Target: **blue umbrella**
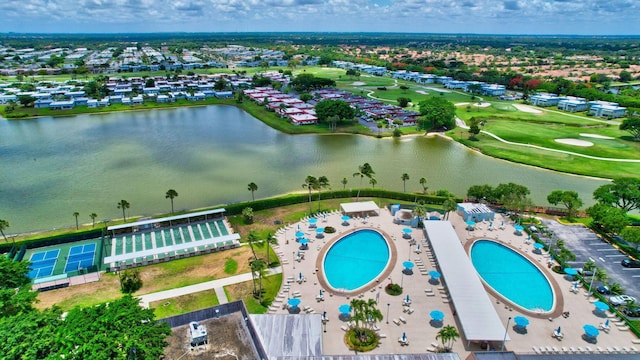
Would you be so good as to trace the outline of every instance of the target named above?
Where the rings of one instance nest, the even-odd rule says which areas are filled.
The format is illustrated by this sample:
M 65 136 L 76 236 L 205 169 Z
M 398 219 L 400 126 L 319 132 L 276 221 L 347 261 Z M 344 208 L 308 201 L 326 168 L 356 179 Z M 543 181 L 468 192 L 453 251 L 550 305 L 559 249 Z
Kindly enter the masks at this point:
M 442 311 L 438 310 L 434 310 L 430 312 L 430 314 L 431 318 L 436 321 L 441 321 L 443 320 L 445 315 L 444 314 Z
M 299 231 L 295 233 L 296 238 L 300 238 L 304 237 L 305 234 L 303 232 Z
M 526 317 L 522 316 L 517 316 L 515 317 L 514 318 L 514 322 L 520 327 L 525 327 L 529 324 L 529 320 Z
M 346 221 L 345 222 L 350 220 L 351 219 L 350 216 L 346 215 L 344 215 L 341 217 L 342 221 Z
M 297 230 L 300 231 L 300 225 L 298 222 L 297 226 Z
M 324 232 L 324 228 L 317 228 L 316 231 L 317 234 L 320 234 Z
M 404 342 L 405 342 L 407 341 L 406 332 L 403 332 L 401 340 Z
M 593 303 L 595 307 L 598 312 L 602 312 L 608 310 L 609 310 L 609 305 L 601 301 L 597 301 Z
M 535 243 L 534 242 L 533 247 L 537 249 L 541 249 L 544 248 L 544 245 L 540 243 Z
M 343 314 L 349 314 L 351 311 L 351 306 L 348 304 L 342 304 L 341 306 L 340 304 L 339 311 Z
M 419 252 L 421 251 L 421 245 L 419 244 L 418 243 L 416 251 Z
M 299 280 L 303 280 L 303 275 L 301 271 L 299 274 Z
M 289 299 L 288 300 L 288 305 L 294 308 L 298 307 L 298 306 L 301 302 L 302 301 L 298 298 L 291 298 Z
M 599 331 L 598 328 L 593 325 L 587 324 L 583 326 L 585 333 L 588 337 L 596 337 L 599 335 Z
M 323 219 L 326 220 L 327 214 L 325 213 L 323 213 Z
M 301 245 L 305 245 L 308 244 L 309 240 L 307 238 L 303 238 L 299 240 L 299 242 Z
M 430 270 L 432 271 L 429 271 L 429 275 L 433 278 L 435 279 L 439 279 L 441 276 L 441 275 L 438 271 L 434 270 Z
M 607 319 L 604 325 L 605 327 L 609 327 L 609 319 Z
M 515 225 L 514 228 L 517 232 L 519 232 L 523 230 L 524 229 L 523 226 L 519 225 Z
M 405 261 L 404 260 L 403 265 L 405 268 L 406 269 L 410 270 L 414 267 L 414 263 L 410 261 Z
M 313 224 L 312 225 L 317 223 L 317 219 L 316 218 L 312 218 L 308 220 L 309 224 Z
M 411 300 L 410 301 L 410 297 L 407 293 L 405 300 L 405 302 L 409 303 Z
M 322 296 L 323 296 L 323 291 L 321 288 L 319 291 L 319 295 Z
M 412 229 L 408 228 L 403 228 L 403 230 L 402 230 L 405 234 L 409 234 L 412 233 Z
M 577 270 L 572 268 L 564 268 L 564 272 L 568 275 L 572 276 L 577 274 Z
M 467 223 L 465 224 L 469 225 L 467 226 L 471 228 L 475 227 L 476 223 L 475 221 L 469 220 L 465 222 Z

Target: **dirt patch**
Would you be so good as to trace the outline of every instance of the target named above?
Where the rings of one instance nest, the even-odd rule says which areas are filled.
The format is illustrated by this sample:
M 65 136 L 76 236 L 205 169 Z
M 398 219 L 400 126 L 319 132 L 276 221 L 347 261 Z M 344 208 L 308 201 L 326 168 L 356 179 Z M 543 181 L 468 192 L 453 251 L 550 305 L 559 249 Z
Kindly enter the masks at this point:
M 600 139 L 604 139 L 611 140 L 615 138 L 613 137 L 596 134 L 580 133 L 579 135 L 583 137 L 595 138 Z
M 471 106 L 483 108 L 491 106 L 491 103 L 486 102 L 478 103 L 473 103 L 464 102 L 460 103 L 456 103 L 455 106 L 460 106 L 471 105 Z
M 520 111 L 530 113 L 536 114 L 540 114 L 543 112 L 540 110 L 527 105 L 521 104 L 513 104 L 514 107 Z
M 189 359 L 250 360 L 259 358 L 257 351 L 256 351 L 241 313 L 235 313 L 218 318 L 200 321 L 199 324 L 206 327 L 208 336 L 208 344 L 199 346 L 192 348 L 190 344 L 190 331 L 188 325 L 181 326 L 172 329 L 172 335 L 167 338 L 168 346 L 165 348 L 164 353 L 166 359 Z
M 583 147 L 589 147 L 594 145 L 593 143 L 588 141 L 576 139 L 556 139 L 553 141 L 563 144 L 576 146 Z
M 357 81 L 355 82 L 353 82 L 352 85 L 355 86 L 362 86 L 366 84 L 365 82 Z

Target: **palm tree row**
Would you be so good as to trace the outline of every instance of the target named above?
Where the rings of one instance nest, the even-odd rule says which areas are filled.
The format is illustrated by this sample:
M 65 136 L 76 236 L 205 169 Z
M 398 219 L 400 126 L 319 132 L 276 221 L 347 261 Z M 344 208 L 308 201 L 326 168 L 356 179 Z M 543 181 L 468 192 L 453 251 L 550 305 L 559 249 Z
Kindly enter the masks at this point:
M 308 189 L 309 198 L 310 214 L 313 212 L 311 202 L 312 201 L 311 194 L 312 189 L 318 191 L 318 213 L 320 210 L 320 206 L 321 190 L 330 186 L 329 179 L 325 176 L 321 176 L 317 178 L 310 175 L 306 177 L 305 181 L 302 185 L 303 188 Z

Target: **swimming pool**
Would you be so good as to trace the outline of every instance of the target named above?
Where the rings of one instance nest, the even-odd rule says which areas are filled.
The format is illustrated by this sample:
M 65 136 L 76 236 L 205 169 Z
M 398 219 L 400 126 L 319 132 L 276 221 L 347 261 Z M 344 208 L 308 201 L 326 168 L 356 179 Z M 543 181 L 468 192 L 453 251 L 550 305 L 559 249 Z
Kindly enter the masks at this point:
M 526 258 L 515 251 L 494 241 L 486 240 L 479 240 L 473 244 L 470 253 L 471 260 L 476 270 L 484 282 L 503 297 L 527 310 L 537 312 L 548 312 L 552 310 L 554 305 L 554 296 L 551 285 L 540 269 Z
M 331 246 L 324 257 L 323 264 L 324 276 L 329 286 L 336 290 L 352 291 L 362 287 L 375 280 L 386 268 L 390 259 L 390 251 L 389 246 L 381 234 L 373 230 L 358 230 L 341 238 Z

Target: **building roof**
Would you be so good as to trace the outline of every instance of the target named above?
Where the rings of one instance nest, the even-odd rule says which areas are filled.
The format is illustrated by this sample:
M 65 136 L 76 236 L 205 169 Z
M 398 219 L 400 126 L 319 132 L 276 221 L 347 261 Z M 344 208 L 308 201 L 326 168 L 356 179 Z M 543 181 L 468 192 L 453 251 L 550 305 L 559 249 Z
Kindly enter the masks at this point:
M 194 217 L 219 213 L 226 211 L 223 207 L 219 209 L 216 209 L 204 211 L 196 212 L 173 216 L 167 217 L 144 220 L 136 222 L 117 225 L 109 226 L 107 229 L 108 231 L 145 225 L 169 221 Z
M 341 209 L 345 214 L 354 213 L 370 212 L 375 211 L 379 211 L 378 205 L 373 201 L 366 201 L 362 202 L 341 203 L 340 205 Z
M 307 359 L 311 357 L 322 355 L 322 327 L 320 314 L 312 314 L 303 316 L 296 314 L 283 314 L 253 315 L 249 315 L 257 331 L 258 336 L 265 350 L 268 355 L 269 359 L 284 358 L 288 359 L 293 358 Z
M 489 207 L 484 204 L 480 203 L 458 203 L 457 205 L 463 209 L 467 214 L 478 214 L 493 213 L 493 212 Z
M 442 276 L 445 280 L 465 338 L 469 341 L 503 341 L 504 338 L 509 339 L 504 326 L 483 286 L 477 273 L 462 245 L 450 222 L 446 221 L 423 221 L 424 227 L 441 270 Z

